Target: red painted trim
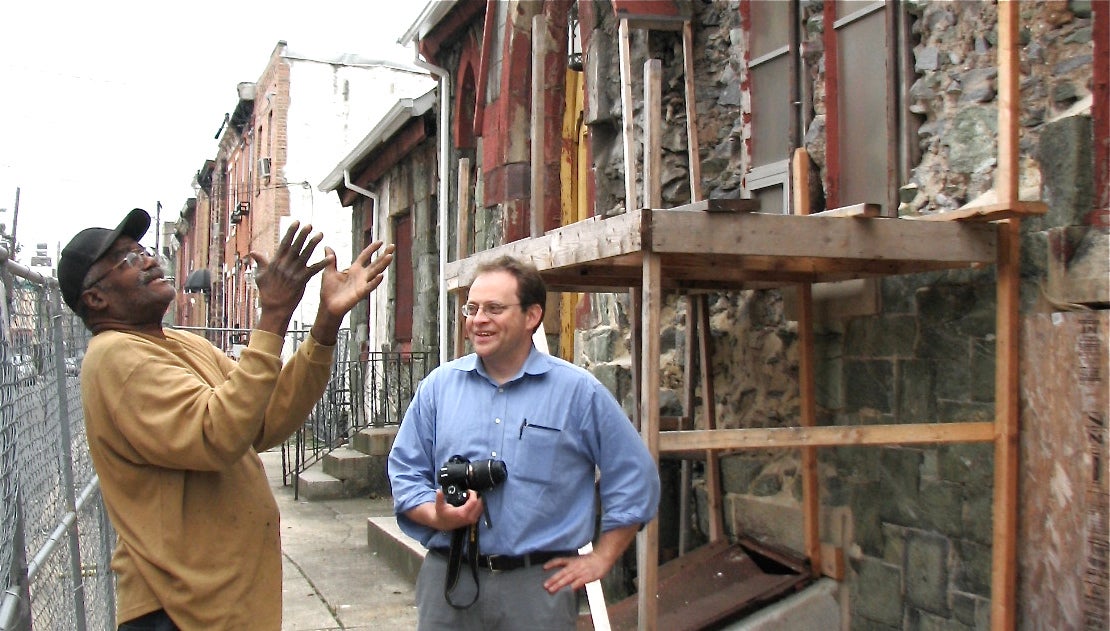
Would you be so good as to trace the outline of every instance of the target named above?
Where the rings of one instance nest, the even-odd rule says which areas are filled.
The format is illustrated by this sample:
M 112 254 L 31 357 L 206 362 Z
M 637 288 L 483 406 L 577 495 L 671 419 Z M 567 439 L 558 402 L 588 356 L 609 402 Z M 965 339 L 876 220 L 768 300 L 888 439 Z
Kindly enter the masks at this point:
M 620 16 L 620 14 L 640 16 L 678 17 L 682 15 L 674 1 L 650 0 L 611 0 L 615 15 Z
M 835 208 L 839 206 L 839 181 L 840 173 L 839 144 L 840 140 L 839 119 L 839 83 L 838 79 L 839 59 L 836 31 L 834 25 L 836 18 L 836 2 L 826 2 L 823 6 L 823 21 L 825 26 L 823 34 L 825 53 L 826 135 L 826 208 Z
M 440 48 L 445 42 L 454 40 L 459 32 L 469 25 L 471 21 L 485 10 L 485 6 L 482 2 L 470 1 L 457 3 L 453 9 L 442 19 L 436 24 L 428 34 L 418 40 L 420 52 L 429 63 L 441 65 L 435 60 Z
M 1110 63 L 1095 63 L 1092 80 L 1093 105 L 1092 112 L 1094 139 L 1094 160 L 1095 208 L 1087 223 L 1110 230 Z M 1110 2 L 1094 2 L 1093 7 L 1093 24 L 1094 60 L 1110 60 Z
M 494 35 L 495 21 L 495 7 L 497 0 L 487 0 L 482 33 L 482 40 L 480 50 L 480 58 L 475 97 L 476 101 L 474 113 L 473 128 L 475 134 L 481 136 L 483 128 L 485 105 L 485 96 L 487 88 L 489 68 L 490 49 L 495 39 Z
M 387 172 L 412 153 L 415 148 L 429 136 L 424 116 L 411 121 L 370 156 L 359 162 L 352 171 L 352 181 L 360 187 L 369 188 Z M 344 188 L 340 197 L 343 207 L 350 207 L 362 195 Z

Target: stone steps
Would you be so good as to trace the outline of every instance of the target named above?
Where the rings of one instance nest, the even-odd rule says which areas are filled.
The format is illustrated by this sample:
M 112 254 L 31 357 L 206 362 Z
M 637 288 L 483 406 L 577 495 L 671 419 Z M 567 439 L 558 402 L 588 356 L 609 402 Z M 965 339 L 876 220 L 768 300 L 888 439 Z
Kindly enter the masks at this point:
M 363 429 L 353 436 L 348 446 L 338 448 L 325 455 L 320 462 L 300 474 L 297 481 L 298 496 L 310 501 L 363 496 L 390 496 L 390 487 L 386 470 L 386 461 L 397 431 L 395 427 Z

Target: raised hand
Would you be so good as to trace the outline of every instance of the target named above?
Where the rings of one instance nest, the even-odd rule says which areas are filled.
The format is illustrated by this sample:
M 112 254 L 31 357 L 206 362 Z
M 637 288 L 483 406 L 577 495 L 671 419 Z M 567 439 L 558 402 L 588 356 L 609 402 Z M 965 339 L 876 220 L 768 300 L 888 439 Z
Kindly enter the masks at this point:
M 321 308 L 326 309 L 330 314 L 341 318 L 381 283 L 384 271 L 393 259 L 394 245 L 383 246 L 383 242 L 375 241 L 368 246 L 355 258 L 350 267 L 341 271 L 336 269 L 334 252 L 325 246 L 326 260 L 332 261 L 325 269 L 321 282 Z M 380 255 L 376 259 L 372 259 L 373 254 L 381 249 Z
M 325 248 L 325 270 L 321 280 L 320 305 L 312 331 L 313 337 L 322 344 L 333 344 L 343 318 L 353 307 L 368 296 L 382 281 L 384 271 L 393 259 L 394 245 L 385 245 L 380 241 L 375 241 L 361 251 L 349 267 L 341 271 L 337 269 L 334 252 L 329 248 Z M 380 250 L 376 260 L 372 255 Z
M 249 255 L 256 265 L 255 281 L 258 288 L 258 297 L 261 313 L 256 328 L 284 336 L 293 312 L 302 299 L 306 285 L 312 277 L 330 264 L 334 269 L 334 255 L 309 266 L 308 260 L 324 236 L 319 233 L 311 235 L 311 225 L 300 226 L 295 220 L 289 227 L 282 239 L 272 261 L 260 252 L 252 251 Z

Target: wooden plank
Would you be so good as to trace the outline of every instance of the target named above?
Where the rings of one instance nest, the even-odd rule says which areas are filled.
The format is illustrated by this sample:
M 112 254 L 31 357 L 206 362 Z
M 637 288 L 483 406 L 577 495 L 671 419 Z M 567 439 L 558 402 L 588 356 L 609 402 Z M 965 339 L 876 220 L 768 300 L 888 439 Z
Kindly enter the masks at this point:
M 717 430 L 715 401 L 714 374 L 712 369 L 710 321 L 707 295 L 699 293 L 698 298 L 699 340 L 699 353 L 706 431 L 713 431 Z M 706 489 L 709 538 L 714 542 L 724 540 L 726 536 L 723 520 L 722 486 L 720 476 L 720 468 L 717 454 L 710 450 L 705 450 L 706 465 L 704 471 Z
M 545 170 L 546 164 L 544 159 L 545 133 L 545 64 L 547 33 L 545 16 L 541 13 L 534 16 L 532 20 L 532 62 L 531 107 L 530 180 L 531 184 L 530 211 L 530 224 L 531 236 L 536 237 L 543 235 L 543 222 L 545 199 Z
M 843 548 L 832 546 L 834 545 L 822 543 L 820 558 L 821 563 L 820 568 L 820 573 L 833 579 L 839 581 L 843 581 L 846 576 L 846 562 Z
M 458 164 L 458 200 L 457 231 L 456 260 L 465 258 L 469 255 L 470 219 L 470 158 L 460 158 Z
M 800 312 L 798 323 L 799 351 L 800 426 L 809 428 L 816 426 L 816 398 L 813 323 L 812 285 L 804 282 L 797 287 Z M 814 572 L 821 568 L 819 483 L 817 468 L 817 453 L 815 447 L 803 447 L 801 453 L 803 526 L 806 555 Z M 810 162 L 806 149 L 798 148 L 793 153 L 792 160 L 793 214 L 801 216 L 809 215 L 810 204 L 808 183 Z
M 694 407 L 696 398 L 694 365 L 695 359 L 695 346 L 697 342 L 698 324 L 697 311 L 698 299 L 697 295 L 687 294 L 685 298 L 686 310 L 686 318 L 684 336 L 682 404 L 685 417 L 680 420 L 677 430 L 694 429 L 685 422 L 694 418 Z M 683 459 L 680 467 L 678 525 L 678 556 L 685 555 L 688 545 L 690 519 L 689 515 L 690 495 L 692 479 L 692 462 L 688 459 Z M 661 416 L 660 427 L 662 432 L 666 426 L 665 419 Z
M 687 123 L 686 130 L 688 149 L 690 192 L 691 201 L 696 202 L 702 200 L 702 189 L 700 155 L 697 122 L 696 95 L 693 60 L 693 28 L 690 20 L 685 20 L 682 25 L 685 105 Z
M 645 15 L 625 14 L 621 14 L 621 20 L 628 23 L 630 28 L 634 28 L 644 30 L 667 31 L 680 31 L 686 21 L 682 16 Z
M 867 203 L 862 203 L 849 206 L 831 209 L 815 213 L 800 213 L 795 210 L 795 214 L 805 214 L 812 217 L 859 217 L 868 218 L 881 216 L 881 206 L 877 204 Z
M 641 370 L 639 377 L 641 384 L 640 397 L 641 435 L 651 456 L 658 464 L 659 456 L 659 400 L 661 343 L 660 343 L 662 296 L 660 288 L 661 264 L 658 256 L 651 253 L 645 253 L 643 263 L 642 300 L 641 311 L 642 315 Z M 655 596 L 658 592 L 657 572 L 658 568 L 659 520 L 656 516 L 639 532 L 637 551 L 639 588 L 638 603 L 639 629 L 656 629 L 658 604 Z
M 668 432 L 659 437 L 659 451 L 676 453 L 710 449 L 717 450 L 731 450 L 765 448 L 782 448 L 881 445 L 938 444 L 966 442 L 990 442 L 995 439 L 993 422 L 964 422 L 960 423 L 932 423 L 893 425 L 793 427 L 702 430 Z
M 759 200 L 753 199 L 710 199 L 708 200 L 697 200 L 687 204 L 669 209 L 675 211 L 721 212 L 760 212 L 760 204 Z
M 650 59 L 645 62 L 643 71 L 644 85 L 644 107 L 643 111 L 644 127 L 643 149 L 644 153 L 644 171 L 643 180 L 645 205 L 650 208 L 658 208 L 662 207 L 661 184 L 661 170 L 662 166 L 661 149 L 661 84 L 662 78 L 661 59 Z
M 951 221 L 974 222 L 989 222 L 1013 218 L 1029 217 L 1042 215 L 1047 212 L 1047 204 L 1039 201 L 1013 201 L 963 207 L 959 209 L 926 215 L 901 217 L 904 219 L 918 221 Z
M 835 217 L 806 217 L 757 213 L 738 215 L 657 210 L 651 214 L 651 224 L 645 228 L 644 247 L 663 254 L 678 253 L 766 255 L 782 261 L 797 257 L 822 257 L 888 261 L 907 260 L 993 263 L 997 234 L 988 225 L 911 222 L 895 219 L 875 219 L 865 222 L 847 222 Z
M 632 87 L 630 41 L 630 25 L 626 19 L 621 19 L 618 28 L 618 40 L 621 87 L 622 115 L 622 136 L 624 152 L 625 182 L 625 206 L 626 212 L 639 208 L 635 186 L 636 176 L 634 134 L 634 104 L 632 100 Z
M 1017 508 L 1019 447 L 1018 440 L 1018 359 L 1017 342 L 1019 330 L 1020 288 L 1020 218 L 1005 220 L 998 224 L 999 238 L 997 261 L 996 347 L 994 484 L 992 522 L 991 625 L 994 630 L 1010 630 L 1015 628 Z M 1002 0 L 998 5 L 998 107 L 999 115 L 998 166 L 995 176 L 995 188 L 998 200 L 1004 203 L 1018 201 L 1018 123 L 1020 100 L 1018 79 L 1019 69 L 1019 8 L 1017 0 Z

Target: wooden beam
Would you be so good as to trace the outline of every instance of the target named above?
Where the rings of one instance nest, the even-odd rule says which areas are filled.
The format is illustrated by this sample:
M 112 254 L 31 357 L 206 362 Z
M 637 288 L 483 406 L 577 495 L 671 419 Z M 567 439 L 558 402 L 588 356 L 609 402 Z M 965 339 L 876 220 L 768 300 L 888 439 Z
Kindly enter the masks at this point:
M 925 215 L 901 217 L 904 219 L 918 221 L 951 221 L 974 222 L 989 222 L 1013 218 L 1018 218 L 1044 215 L 1047 211 L 1047 204 L 1040 201 L 1012 201 L 964 207 L 954 210 Z
M 992 442 L 995 438 L 993 422 L 965 422 L 961 423 L 935 423 L 892 425 L 836 426 L 727 429 L 666 432 L 659 439 L 660 452 L 690 452 L 709 449 L 718 450 L 736 450 L 766 448 L 781 448 L 883 445 L 936 444 L 968 442 Z
M 697 122 L 696 97 L 693 58 L 693 28 L 690 20 L 685 20 L 682 25 L 685 103 L 687 124 L 686 129 L 688 148 L 688 153 L 690 192 L 691 201 L 697 202 L 702 199 L 701 169 Z
M 798 322 L 799 352 L 800 426 L 810 428 L 816 426 L 816 399 L 813 321 L 812 284 L 804 283 L 797 286 L 800 315 Z M 803 525 L 805 551 L 813 572 L 817 572 L 822 567 L 821 556 L 819 483 L 817 467 L 817 453 L 815 447 L 802 447 L 801 454 Z M 810 159 L 805 149 L 797 148 L 792 155 L 793 214 L 801 216 L 809 215 L 810 204 L 808 183 Z
M 530 232 L 532 237 L 537 237 L 543 234 L 545 195 L 545 162 L 544 157 L 545 135 L 545 64 L 547 33 L 545 16 L 541 13 L 532 17 L 532 55 L 531 114 L 530 177 L 531 185 L 530 210 Z
M 705 294 L 698 294 L 697 299 L 698 304 L 700 369 L 706 430 L 711 432 L 717 430 L 715 401 L 714 376 L 712 368 L 710 322 L 708 299 Z M 706 489 L 709 538 L 713 542 L 725 540 L 725 531 L 722 510 L 722 490 L 719 461 L 717 454 L 710 450 L 705 450 L 706 465 L 704 470 Z
M 643 71 L 644 87 L 644 101 L 643 118 L 644 136 L 643 140 L 644 162 L 643 184 L 645 205 L 653 209 L 662 207 L 661 184 L 661 169 L 662 165 L 661 150 L 661 86 L 662 80 L 661 59 L 650 59 L 645 62 Z
M 640 395 L 641 435 L 651 456 L 658 464 L 660 434 L 659 430 L 660 344 L 662 297 L 660 286 L 661 274 L 661 261 L 657 255 L 645 253 L 643 264 L 642 297 L 641 311 L 642 315 L 641 369 L 639 377 L 641 384 Z M 638 534 L 637 556 L 638 564 L 638 617 L 640 629 L 654 629 L 657 619 L 659 520 L 656 516 Z
M 625 181 L 625 206 L 626 212 L 639 208 L 635 187 L 636 173 L 635 147 L 634 104 L 632 100 L 632 87 L 630 41 L 630 26 L 628 20 L 621 18 L 618 29 L 618 40 L 621 87 L 622 115 L 622 134 L 624 153 Z
M 783 263 L 798 257 L 809 259 L 827 254 L 829 258 L 843 258 L 886 261 L 909 260 L 993 263 L 997 235 L 990 226 L 960 225 L 960 230 L 928 231 L 923 228 L 937 228 L 946 224 L 933 222 L 912 222 L 880 218 L 866 221 L 866 229 L 861 230 L 858 222 L 846 222 L 837 217 L 799 216 L 756 213 L 737 215 L 714 213 L 689 213 L 673 211 L 658 211 L 651 214 L 651 223 L 641 230 L 650 230 L 650 239 L 643 238 L 643 247 L 663 254 L 676 253 L 768 255 Z
M 797 204 L 795 207 L 795 214 L 811 216 L 812 217 L 857 217 L 872 218 L 881 216 L 881 205 L 870 203 L 862 203 L 849 206 L 831 209 L 815 213 L 807 213 L 799 212 Z M 798 189 L 795 189 L 795 195 L 798 196 Z M 806 198 L 808 201 L 808 190 L 806 190 Z
M 470 158 L 460 158 L 458 164 L 458 203 L 456 260 L 466 258 L 469 254 L 470 210 Z
M 1016 543 L 1018 523 L 1018 470 L 1020 449 L 1018 431 L 1018 375 L 1019 363 L 1018 340 L 1020 297 L 1020 219 L 1014 218 L 998 223 L 999 241 L 997 260 L 996 351 L 994 465 L 994 487 L 992 517 L 991 629 L 1009 631 L 1016 628 L 1015 607 L 1017 566 Z M 1001 203 L 1015 204 L 1018 199 L 1018 124 L 1020 113 L 1019 68 L 1019 5 L 1017 0 L 1003 0 L 998 3 L 998 165 L 995 182 L 997 197 Z

